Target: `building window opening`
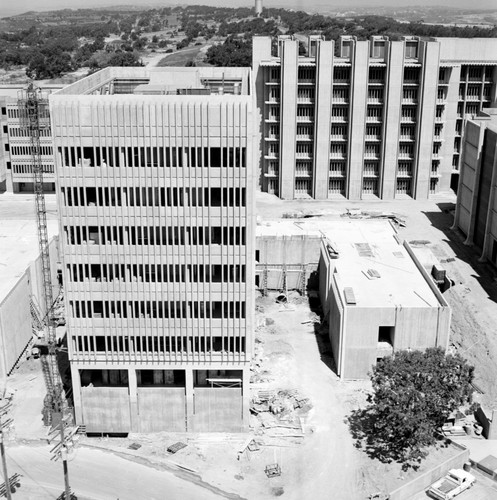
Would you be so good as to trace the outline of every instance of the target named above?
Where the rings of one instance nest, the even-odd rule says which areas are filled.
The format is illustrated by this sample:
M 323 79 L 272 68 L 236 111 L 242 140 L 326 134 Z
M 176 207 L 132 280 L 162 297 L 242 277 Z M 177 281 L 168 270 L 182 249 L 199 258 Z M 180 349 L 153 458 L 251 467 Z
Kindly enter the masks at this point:
M 378 342 L 385 342 L 389 344 L 393 347 L 394 343 L 394 335 L 395 327 L 391 326 L 381 326 L 379 327 L 378 336 Z
M 96 370 L 90 369 L 88 370 L 80 370 L 81 386 L 84 387 L 128 387 L 128 370 Z
M 243 377 L 241 370 L 194 370 L 193 375 L 194 383 L 194 387 L 210 387 L 214 388 L 221 387 L 241 387 Z
M 137 370 L 137 383 L 138 387 L 185 387 L 186 383 L 185 370 Z

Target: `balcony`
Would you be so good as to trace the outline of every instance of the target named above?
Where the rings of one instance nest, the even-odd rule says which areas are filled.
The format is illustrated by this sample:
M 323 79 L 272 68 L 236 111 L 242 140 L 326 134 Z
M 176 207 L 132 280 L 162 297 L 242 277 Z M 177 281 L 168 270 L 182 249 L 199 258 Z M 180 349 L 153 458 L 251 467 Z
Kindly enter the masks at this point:
M 381 135 L 367 135 L 365 138 L 366 142 L 380 142 L 381 140 Z
M 380 153 L 378 152 L 367 152 L 364 154 L 364 158 L 368 160 L 379 160 L 380 158 Z
M 416 121 L 416 120 L 415 116 L 402 116 L 401 119 L 401 123 L 415 123 Z
M 412 174 L 410 170 L 401 170 L 399 169 L 397 173 L 397 178 L 411 178 L 412 176 Z
M 413 135 L 401 135 L 399 139 L 402 142 L 414 142 L 415 140 L 415 136 Z
M 337 104 L 348 104 L 349 102 L 349 98 L 347 97 L 333 96 L 332 99 L 332 103 Z
M 315 100 L 315 98 L 307 97 L 299 97 L 298 96 L 297 101 L 299 104 L 314 104 Z
M 383 98 L 377 97 L 368 97 L 367 102 L 369 104 L 383 104 Z
M 312 167 L 310 167 L 306 169 L 297 168 L 295 171 L 295 176 L 303 178 L 301 177 L 307 178 L 312 177 Z
M 348 121 L 348 117 L 346 116 L 341 116 L 337 115 L 339 116 L 332 116 L 331 119 L 331 123 L 347 123 Z
M 345 169 L 341 170 L 331 170 L 329 173 L 329 177 L 332 178 L 344 178 L 346 174 L 346 173 Z
M 412 105 L 416 105 L 418 103 L 418 99 L 417 98 L 409 97 L 403 97 L 402 100 L 402 104 Z
M 314 140 L 314 136 L 310 134 L 301 134 L 296 136 L 297 141 L 312 141 Z
M 348 140 L 348 139 L 347 135 L 331 135 L 331 138 L 330 138 L 332 142 L 344 142 Z
M 346 158 L 346 152 L 336 152 L 336 151 L 330 153 L 330 159 L 339 160 L 345 160 Z
M 310 152 L 296 152 L 295 157 L 298 159 L 307 159 L 311 160 L 313 156 L 313 153 L 309 151 Z
M 265 104 L 271 105 L 280 104 L 280 98 L 269 98 L 269 99 L 265 101 Z
M 366 122 L 369 123 L 381 123 L 382 119 L 382 117 L 380 116 L 367 116 L 366 118 Z
M 311 116 L 298 116 L 296 117 L 296 121 L 299 123 L 311 123 L 314 121 L 314 117 L 313 115 Z
M 377 170 L 375 170 L 365 169 L 363 172 L 363 177 L 374 178 L 378 178 L 379 176 L 379 174 Z

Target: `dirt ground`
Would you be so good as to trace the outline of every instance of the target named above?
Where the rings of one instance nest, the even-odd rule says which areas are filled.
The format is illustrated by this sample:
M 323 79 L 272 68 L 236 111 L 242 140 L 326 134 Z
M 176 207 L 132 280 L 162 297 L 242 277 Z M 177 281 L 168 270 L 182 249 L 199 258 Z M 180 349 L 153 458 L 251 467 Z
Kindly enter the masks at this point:
M 480 252 L 475 247 L 464 245 L 465 237 L 458 229 L 451 229 L 456 198 L 453 194 L 435 196 L 426 201 L 420 200 L 413 204 L 412 200 L 374 201 L 336 201 L 332 203 L 309 200 L 299 201 L 284 201 L 265 193 L 257 193 L 257 213 L 263 215 L 263 219 L 272 220 L 281 218 L 284 213 L 298 210 L 322 214 L 323 218 L 340 216 L 349 208 L 394 212 L 406 221 L 406 227 L 398 227 L 399 235 L 407 241 L 423 240 L 447 271 L 448 277 L 454 281 L 454 285 L 444 295 L 452 309 L 451 334 L 450 345 L 454 352 L 458 352 L 475 367 L 475 380 L 478 387 L 482 389 L 483 394 L 476 394 L 475 399 L 485 406 L 490 408 L 497 405 L 497 330 L 497 270 L 488 263 L 479 261 Z
M 305 411 L 296 410 L 292 416 L 301 415 L 297 425 L 261 429 L 260 419 L 253 415 L 254 430 L 249 434 L 181 434 L 131 435 L 124 439 L 94 438 L 80 437 L 78 447 L 103 448 L 122 458 L 171 472 L 184 479 L 211 489 L 220 498 L 268 499 L 277 496 L 289 499 L 311 498 L 345 500 L 366 499 L 371 493 L 388 491 L 408 478 L 396 464 L 386 465 L 371 459 L 355 447 L 345 419 L 352 410 L 363 405 L 369 386 L 368 382 L 340 382 L 334 371 L 330 346 L 325 335 L 308 320 L 315 318 L 307 300 L 295 294 L 288 307 L 275 303 L 275 295 L 257 300 L 256 360 L 252 394 L 273 390 L 297 391 L 300 396 L 309 400 Z M 274 219 L 291 210 L 312 210 L 334 218 L 348 208 L 393 211 L 406 220 L 406 228 L 399 228 L 400 236 L 410 241 L 421 240 L 443 264 L 455 284 L 445 295 L 453 310 L 451 346 L 475 365 L 477 384 L 484 392 L 478 399 L 489 406 L 495 402 L 497 369 L 497 343 L 495 326 L 497 318 L 495 272 L 488 264 L 480 263 L 474 248 L 465 246 L 463 237 L 459 232 L 451 230 L 454 197 L 440 197 L 413 205 L 412 201 L 376 202 L 285 202 L 268 195 L 259 194 L 258 211 L 266 219 Z M 8 389 L 14 392 L 14 426 L 8 437 L 7 447 L 38 443 L 45 435 L 40 414 L 44 392 L 43 382 L 37 361 L 30 360 L 8 378 Z M 450 454 L 450 449 L 438 449 L 431 452 L 421 471 Z M 238 454 L 238 451 L 250 435 L 254 438 L 260 450 Z M 265 466 L 274 463 L 281 467 L 281 477 L 267 478 L 264 472 Z M 184 441 L 188 446 L 174 455 L 167 453 L 167 447 L 177 441 Z M 133 443 L 141 445 L 137 450 L 127 448 Z

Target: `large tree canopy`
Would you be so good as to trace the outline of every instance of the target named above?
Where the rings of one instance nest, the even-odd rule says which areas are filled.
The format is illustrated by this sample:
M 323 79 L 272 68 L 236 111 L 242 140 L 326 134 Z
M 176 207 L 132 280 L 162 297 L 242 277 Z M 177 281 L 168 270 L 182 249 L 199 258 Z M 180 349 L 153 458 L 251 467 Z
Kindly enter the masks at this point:
M 437 429 L 446 421 L 451 412 L 466 403 L 471 402 L 473 373 L 474 369 L 459 355 L 446 355 L 441 348 L 430 348 L 425 351 L 397 351 L 393 357 L 387 357 L 378 362 L 371 375 L 373 392 L 369 397 L 369 406 L 352 414 L 349 420 L 354 437 L 358 439 L 358 445 L 365 447 L 370 454 L 387 462 L 394 460 L 402 463 L 408 467 L 420 462 L 426 455 L 426 448 L 435 442 Z

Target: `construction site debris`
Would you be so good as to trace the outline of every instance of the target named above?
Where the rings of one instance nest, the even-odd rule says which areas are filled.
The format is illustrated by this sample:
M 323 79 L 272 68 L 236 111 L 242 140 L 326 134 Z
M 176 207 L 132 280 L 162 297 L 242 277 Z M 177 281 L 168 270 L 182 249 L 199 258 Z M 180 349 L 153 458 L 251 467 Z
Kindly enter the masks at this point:
M 141 444 L 137 443 L 133 443 L 128 446 L 128 449 L 135 450 L 139 450 L 137 449 L 141 448 Z
M 167 450 L 169 453 L 174 454 L 180 450 L 188 446 L 184 443 L 182 442 L 178 442 L 168 447 Z
M 275 464 L 270 464 L 265 467 L 265 473 L 268 478 L 279 476 L 281 475 L 281 467 L 277 463 Z
M 295 438 L 302 438 L 304 435 L 300 417 L 308 412 L 312 407 L 308 398 L 304 397 L 295 389 L 271 391 L 259 391 L 252 399 L 250 407 L 251 414 L 256 416 L 256 421 L 251 423 L 253 428 L 271 437 L 286 438 L 290 437 Z
M 363 211 L 359 209 L 347 209 L 347 211 L 341 214 L 341 217 L 347 217 L 351 219 L 388 219 L 397 225 L 401 227 L 405 227 L 407 222 L 403 219 L 397 214 L 389 212 L 371 211 Z

